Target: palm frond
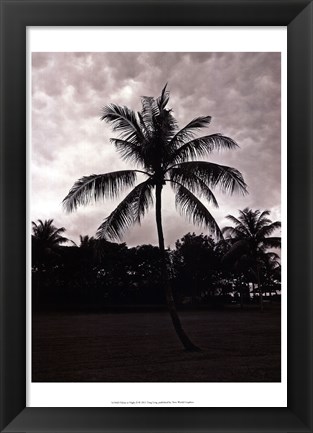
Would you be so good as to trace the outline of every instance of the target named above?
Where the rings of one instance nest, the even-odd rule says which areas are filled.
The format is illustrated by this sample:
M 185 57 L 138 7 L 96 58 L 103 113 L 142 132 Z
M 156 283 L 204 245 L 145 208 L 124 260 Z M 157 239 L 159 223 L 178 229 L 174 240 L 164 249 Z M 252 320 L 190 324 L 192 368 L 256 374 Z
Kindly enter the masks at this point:
M 155 124 L 156 118 L 160 113 L 158 105 L 154 97 L 143 96 L 141 99 L 142 105 L 142 109 L 141 113 L 142 119 L 146 129 L 147 130 L 150 137 L 151 137 L 155 128 Z
M 94 200 L 101 198 L 114 198 L 118 196 L 120 192 L 124 190 L 127 187 L 132 187 L 136 180 L 136 170 L 123 170 L 119 171 L 97 175 L 95 174 L 81 178 L 75 183 L 63 201 L 63 205 L 66 211 L 70 212 L 76 209 L 80 205 L 85 205 Z
M 247 194 L 247 187 L 241 174 L 239 171 L 231 167 L 221 165 L 203 161 L 192 161 L 188 162 L 185 162 L 175 165 L 186 172 L 193 173 L 198 177 L 204 181 L 209 187 L 214 188 L 219 186 L 222 192 L 227 192 L 231 194 L 235 192 L 239 192 L 243 194 Z
M 218 207 L 218 203 L 213 193 L 204 181 L 197 176 L 193 173 L 189 171 L 185 171 L 177 167 L 172 169 L 169 173 L 170 180 L 175 183 L 181 184 L 192 192 L 197 194 L 203 197 L 215 207 Z
M 53 226 L 51 226 L 51 232 L 49 233 L 47 233 L 47 238 L 53 245 L 53 243 L 58 244 L 67 242 L 68 239 L 62 236 L 62 234 L 67 230 L 63 227 L 59 228 L 58 229 Z
M 40 219 L 38 219 L 38 225 L 36 222 L 32 221 L 32 226 L 34 231 L 42 233 L 45 232 L 49 232 L 54 229 L 53 223 L 53 219 L 49 219 L 44 221 Z
M 210 124 L 211 120 L 211 116 L 202 116 L 194 119 L 185 126 L 185 127 L 178 131 L 172 139 L 170 143 L 170 147 L 172 148 L 176 148 L 181 145 L 187 140 L 191 140 L 194 136 L 195 132 L 202 128 L 206 127 Z
M 56 236 L 58 236 L 66 231 L 65 227 L 57 228 L 56 228 L 53 226 L 50 227 L 53 229 L 53 233 L 52 231 L 51 235 Z
M 270 215 L 271 212 L 269 210 L 266 210 L 262 211 L 259 217 L 259 219 L 262 219 Z
M 169 100 L 170 92 L 166 90 L 167 88 L 167 82 L 162 90 L 161 94 L 157 99 L 157 104 L 159 108 L 160 112 L 165 108 Z
M 38 230 L 38 227 L 37 222 L 36 224 L 33 220 L 32 222 L 32 227 L 33 235 L 37 235 L 36 234 Z
M 259 216 L 260 212 L 259 210 L 252 211 L 252 209 L 250 209 L 247 207 L 242 210 L 239 210 L 239 216 L 238 218 L 241 222 L 246 224 L 248 220 L 248 215 L 252 213 L 253 213 L 257 216 Z
M 186 161 L 189 159 L 193 160 L 194 159 L 204 157 L 210 154 L 214 150 L 228 149 L 232 149 L 238 147 L 237 143 L 229 137 L 224 136 L 220 134 L 213 134 L 206 136 L 200 137 L 187 142 L 177 149 L 174 149 L 174 151 L 170 158 L 169 163 L 173 164 Z
M 141 146 L 135 143 L 129 141 L 113 138 L 109 139 L 114 145 L 116 149 L 120 154 L 125 161 L 134 162 L 132 163 L 143 165 L 145 164 L 143 151 Z
M 266 237 L 268 238 L 264 238 L 262 242 L 264 247 L 267 248 L 276 248 L 280 249 L 281 247 L 281 238 L 279 237 Z
M 259 217 L 257 221 L 255 223 L 255 228 L 256 232 L 257 232 L 263 229 L 262 228 L 267 226 L 271 224 L 273 222 L 268 218 L 262 217 L 264 218 Z
M 248 224 L 251 219 L 252 219 L 256 222 L 260 214 L 260 212 L 258 209 L 254 210 L 247 208 L 246 208 L 242 210 L 239 210 L 239 220 L 246 224 Z
M 150 139 L 150 133 L 146 125 L 145 124 L 144 120 L 141 113 L 139 112 L 137 112 L 137 113 L 139 120 L 139 124 L 142 131 L 143 135 L 147 141 L 148 140 Z M 138 143 L 133 143 L 136 144 Z
M 58 237 L 53 237 L 49 239 L 49 243 L 50 241 L 51 245 L 54 245 L 59 246 L 57 245 L 61 244 L 65 243 L 69 241 L 70 240 L 66 238 L 61 236 L 56 236 Z M 72 242 L 71 240 L 70 242 Z
M 195 224 L 206 227 L 208 229 L 215 235 L 217 239 L 221 239 L 223 237 L 220 229 L 214 218 L 208 210 L 204 205 L 193 193 L 183 186 L 172 183 L 173 186 L 176 192 L 175 201 L 177 207 L 180 211 L 182 215 L 184 215 L 191 221 Z
M 125 140 L 140 143 L 144 142 L 144 136 L 141 129 L 136 116 L 135 112 L 127 107 L 123 106 L 119 106 L 114 104 L 111 104 L 104 107 L 103 106 L 101 120 L 104 120 L 108 123 L 112 124 L 113 130 L 120 133 L 120 137 Z
M 164 109 L 161 113 L 158 119 L 158 124 L 157 128 L 158 138 L 162 140 L 164 144 L 164 149 L 166 152 L 166 161 L 171 152 L 173 151 L 171 142 L 177 131 L 178 127 L 177 121 L 173 115 L 171 110 Z
M 140 224 L 142 219 L 149 208 L 149 207 L 153 205 L 153 196 L 152 191 L 154 187 L 154 183 L 150 180 L 145 181 L 147 182 L 142 183 L 142 187 L 139 189 L 138 198 L 137 202 L 134 202 L 134 210 L 135 214 L 134 217 L 134 221 L 139 223 Z
M 268 225 L 262 227 L 258 232 L 258 237 L 262 238 L 265 237 L 270 236 L 275 230 L 279 230 L 281 227 L 281 223 L 279 220 Z
M 153 201 L 151 190 L 154 187 L 149 178 L 148 180 L 139 184 L 128 194 L 108 217 L 104 221 L 99 227 L 97 231 L 97 239 L 116 240 L 120 240 L 124 232 L 132 225 L 137 222 L 140 222 L 149 206 Z
M 227 226 L 222 229 L 222 233 L 231 239 L 239 239 L 243 238 L 247 236 L 247 232 L 244 227 L 238 226 L 239 227 L 235 227 Z
M 158 143 L 158 147 L 163 147 L 163 152 L 169 145 L 169 143 L 174 136 L 177 130 L 177 122 L 170 110 L 165 108 L 169 100 L 169 91 L 166 90 L 167 85 L 165 85 L 160 96 L 156 99 L 152 97 L 142 97 L 142 111 L 140 114 L 140 118 L 141 124 L 147 138 L 153 142 Z
M 234 224 L 235 224 L 236 227 L 238 227 L 242 225 L 242 222 L 238 219 L 232 215 L 227 215 L 226 218 L 232 222 Z

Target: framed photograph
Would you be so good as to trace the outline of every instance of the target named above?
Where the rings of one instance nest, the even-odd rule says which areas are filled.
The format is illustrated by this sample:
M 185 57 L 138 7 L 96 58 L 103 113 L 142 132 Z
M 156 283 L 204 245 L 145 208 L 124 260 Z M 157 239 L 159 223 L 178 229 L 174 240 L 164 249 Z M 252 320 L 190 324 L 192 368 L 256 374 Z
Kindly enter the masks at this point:
M 32 226 L 31 305 L 31 327 L 28 396 L 30 406 L 116 406 L 157 407 L 286 406 L 286 288 L 286 275 L 286 248 L 281 249 L 281 238 L 285 237 L 286 200 L 280 205 L 286 190 L 286 132 L 286 109 L 287 29 L 231 29 L 232 43 L 227 29 L 89 29 L 41 29 L 29 27 L 28 31 L 29 131 L 31 190 L 28 227 Z M 156 196 L 156 171 L 161 173 L 160 190 Z M 55 398 L 55 383 L 61 396 Z M 160 116 L 166 116 L 160 130 Z M 84 42 L 86 52 L 78 51 Z M 138 138 L 132 138 L 134 127 Z M 76 391 L 79 382 L 82 393 Z
M 195 431 L 312 431 L 312 356 L 312 283 L 311 279 L 312 161 L 312 2 L 235 2 L 119 2 L 25 2 L 2 1 L 1 212 L 1 346 L 1 431 Z

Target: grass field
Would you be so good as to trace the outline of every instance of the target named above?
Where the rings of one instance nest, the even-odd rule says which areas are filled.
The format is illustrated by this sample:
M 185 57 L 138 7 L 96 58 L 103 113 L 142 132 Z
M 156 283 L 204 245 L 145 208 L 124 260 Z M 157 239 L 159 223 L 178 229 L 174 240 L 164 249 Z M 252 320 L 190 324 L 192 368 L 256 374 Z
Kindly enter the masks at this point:
M 181 312 L 180 316 L 184 327 L 193 342 L 201 347 L 202 351 L 198 353 L 189 353 L 184 351 L 174 332 L 167 312 L 97 314 L 63 313 L 38 313 L 33 316 L 32 341 L 32 381 L 37 382 L 197 382 L 280 382 L 280 334 L 280 307 L 269 305 L 262 314 L 255 306 L 241 311 L 237 307 L 220 311 Z

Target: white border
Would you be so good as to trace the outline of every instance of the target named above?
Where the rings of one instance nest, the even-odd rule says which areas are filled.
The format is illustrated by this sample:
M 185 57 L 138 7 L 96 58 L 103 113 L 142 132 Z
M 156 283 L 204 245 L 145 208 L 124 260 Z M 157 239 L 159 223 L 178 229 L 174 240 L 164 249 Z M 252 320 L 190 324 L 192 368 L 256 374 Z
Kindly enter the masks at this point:
M 286 240 L 287 206 L 287 85 L 287 27 L 281 27 L 165 27 L 109 27 L 105 28 L 95 27 L 27 27 L 27 34 L 27 203 L 29 204 L 30 194 L 31 116 L 31 52 L 123 52 L 127 51 L 140 52 L 160 52 L 164 51 L 189 52 L 228 52 L 232 51 L 251 52 L 282 52 L 282 121 L 281 125 L 282 143 L 282 235 L 283 242 L 282 255 L 282 285 L 283 289 L 282 304 L 282 383 L 277 383 L 97 383 L 31 383 L 31 311 L 30 222 L 29 205 L 27 208 L 27 371 L 27 407 L 95 407 L 118 406 L 166 407 L 170 406 L 189 407 L 287 407 L 287 298 L 286 294 L 287 280 L 287 244 Z

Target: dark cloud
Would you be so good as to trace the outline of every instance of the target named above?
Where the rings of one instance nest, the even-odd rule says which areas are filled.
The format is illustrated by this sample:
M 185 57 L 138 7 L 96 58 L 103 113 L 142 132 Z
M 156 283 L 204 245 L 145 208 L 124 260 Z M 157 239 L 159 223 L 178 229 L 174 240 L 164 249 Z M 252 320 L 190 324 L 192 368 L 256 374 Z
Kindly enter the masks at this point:
M 281 72 L 280 53 L 32 53 L 32 190 L 31 219 L 54 218 L 57 225 L 66 227 L 68 236 L 77 242 L 80 234 L 94 235 L 97 228 L 116 203 L 104 203 L 86 208 L 69 215 L 64 213 L 61 206 L 62 200 L 75 180 L 85 175 L 116 170 L 127 166 L 119 159 L 108 139 L 114 135 L 108 126 L 100 122 L 101 107 L 111 102 L 129 106 L 136 110 L 140 110 L 140 97 L 144 95 L 157 96 L 167 81 L 171 92 L 170 104 L 181 127 L 198 115 L 212 115 L 212 122 L 207 133 L 220 132 L 235 139 L 241 147 L 235 151 L 212 154 L 212 161 L 236 167 L 242 172 L 249 187 L 249 196 L 225 196 L 217 193 L 220 208 L 211 212 L 222 226 L 225 222 L 225 216 L 247 206 L 262 209 L 271 209 L 275 218 L 280 218 L 281 140 L 280 134 Z M 203 231 L 186 222 L 175 210 L 173 194 L 169 192 L 165 194 L 163 215 L 166 244 L 171 245 L 188 231 Z M 131 245 L 157 242 L 153 209 L 141 226 L 132 228 L 123 239 Z

